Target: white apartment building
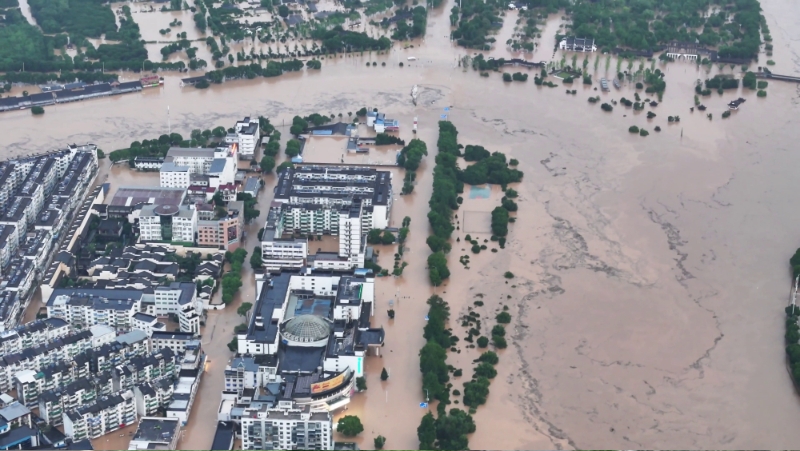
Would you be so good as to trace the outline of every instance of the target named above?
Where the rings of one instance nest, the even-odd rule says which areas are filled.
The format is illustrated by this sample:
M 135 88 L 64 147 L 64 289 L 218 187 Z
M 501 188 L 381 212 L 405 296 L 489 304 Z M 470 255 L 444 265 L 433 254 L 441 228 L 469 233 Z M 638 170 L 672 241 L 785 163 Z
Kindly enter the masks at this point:
M 350 206 L 355 200 L 361 200 L 363 211 L 363 227 L 368 230 L 375 228 L 388 228 L 393 197 L 391 172 L 362 167 L 346 166 L 303 166 L 281 172 L 275 192 L 275 201 L 299 206 L 304 205 L 315 205 L 337 209 Z
M 233 129 L 233 133 L 228 133 L 224 141 L 229 144 L 236 144 L 238 148 L 238 152 L 239 158 L 246 159 L 250 159 L 254 158 L 256 146 L 260 138 L 260 130 L 258 118 L 250 117 L 245 117 L 242 121 L 237 121 Z
M 113 432 L 136 422 L 136 410 L 134 393 L 129 389 L 115 394 L 98 398 L 95 402 L 63 413 L 64 434 L 74 441 L 86 439 L 96 439 L 108 433 Z
M 297 238 L 290 236 L 284 236 L 283 214 L 284 204 L 277 202 L 273 202 L 268 215 L 261 241 L 262 263 L 267 271 L 276 271 L 282 268 L 300 268 L 304 266 L 308 251 L 308 238 Z
M 188 188 L 191 184 L 191 174 L 189 166 L 179 166 L 172 162 L 166 162 L 161 165 L 159 173 L 160 185 L 161 187 L 174 188 Z
M 279 401 L 275 407 L 266 407 L 245 409 L 241 419 L 242 431 L 242 448 L 248 450 L 273 449 L 306 449 L 333 450 L 333 424 L 331 414 L 324 410 L 313 409 L 308 406 L 301 407 L 290 401 Z
M 165 204 L 163 205 L 146 205 L 141 208 L 139 218 L 140 242 L 159 241 L 182 242 L 194 243 L 196 239 L 198 216 L 196 210 L 184 205 L 178 206 Z
M 199 334 L 200 330 L 200 319 L 203 312 L 203 302 L 196 297 L 196 286 L 194 283 L 178 282 L 173 282 L 168 286 L 157 287 L 154 292 L 155 306 L 155 315 L 162 315 L 175 314 L 178 316 L 181 332 L 188 332 Z
M 96 324 L 104 324 L 113 328 L 118 332 L 126 332 L 132 330 L 132 317 L 142 309 L 142 299 L 143 295 L 142 291 L 123 289 L 85 289 L 77 288 L 73 289 L 55 289 L 46 303 L 48 318 L 60 318 L 65 320 L 75 327 L 80 327 L 85 330 Z
M 267 271 L 276 271 L 282 268 L 297 268 L 306 265 L 321 269 L 329 269 L 346 270 L 356 268 L 363 268 L 365 260 L 367 230 L 365 226 L 363 203 L 360 199 L 355 199 L 351 204 L 334 208 L 317 205 L 297 205 L 274 202 L 268 216 L 262 237 L 262 260 Z M 299 237 L 330 235 L 338 236 L 338 254 L 326 253 L 319 253 L 305 261 L 306 255 L 300 255 L 301 251 L 308 252 L 309 248 L 306 238 Z
M 49 318 L 34 321 L 17 327 L 14 329 L 0 333 L 0 355 L 8 355 L 21 352 L 23 349 L 30 348 L 42 345 L 57 339 L 65 337 L 73 331 L 72 327 L 64 320 L 56 318 Z

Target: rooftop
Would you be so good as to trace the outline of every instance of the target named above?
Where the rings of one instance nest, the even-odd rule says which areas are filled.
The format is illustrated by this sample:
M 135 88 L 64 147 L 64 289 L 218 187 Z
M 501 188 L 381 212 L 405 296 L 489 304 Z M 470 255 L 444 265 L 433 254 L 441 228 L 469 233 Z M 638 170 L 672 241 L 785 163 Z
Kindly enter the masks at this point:
M 111 201 L 110 205 L 117 206 L 134 206 L 142 204 L 167 205 L 180 205 L 185 195 L 185 189 L 179 188 L 149 187 L 120 187 Z
M 159 443 L 163 443 L 170 444 L 180 427 L 180 420 L 175 418 L 143 417 L 139 421 L 138 427 L 132 441 Z

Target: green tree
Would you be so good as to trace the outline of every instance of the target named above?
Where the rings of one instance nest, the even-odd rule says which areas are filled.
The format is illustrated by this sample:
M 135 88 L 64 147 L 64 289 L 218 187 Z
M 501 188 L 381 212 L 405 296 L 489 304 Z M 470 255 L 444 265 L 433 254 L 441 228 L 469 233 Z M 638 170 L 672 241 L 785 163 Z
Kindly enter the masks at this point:
M 231 352 L 237 352 L 238 348 L 238 339 L 235 335 L 232 340 L 227 345 L 227 346 Z
M 261 250 L 259 246 L 256 246 L 253 251 L 250 257 L 250 264 L 252 268 L 257 269 L 261 269 L 263 265 L 262 255 L 261 254 Z
M 506 324 L 510 323 L 511 319 L 511 315 L 507 312 L 504 311 L 497 314 L 496 317 L 497 322 L 501 324 Z
M 380 435 L 374 438 L 374 448 L 378 450 L 382 449 L 385 444 L 386 438 L 381 435 Z
M 356 380 L 356 386 L 358 391 L 363 391 L 367 390 L 367 387 L 366 378 L 362 376 L 363 377 L 357 377 Z
M 487 351 L 483 353 L 482 353 L 478 360 L 482 362 L 491 363 L 489 364 L 495 365 L 499 362 L 499 358 L 495 352 L 491 351 Z
M 278 8 L 278 12 L 280 16 L 280 17 L 284 18 L 288 17 L 290 11 L 289 10 L 288 6 L 281 4 Z
M 351 415 L 347 415 L 339 419 L 337 426 L 337 431 L 345 436 L 349 437 L 353 437 L 364 431 L 364 429 L 362 424 L 358 416 Z
M 292 139 L 287 142 L 285 151 L 286 155 L 290 157 L 294 157 L 300 154 L 300 141 L 296 139 Z
M 248 312 L 249 312 L 253 305 L 252 303 L 248 302 L 244 302 L 238 307 L 237 311 L 237 314 L 241 316 L 246 316 Z
M 421 450 L 430 450 L 434 449 L 434 443 L 436 439 L 436 421 L 432 413 L 428 412 L 423 417 L 420 424 L 417 429 L 417 435 L 420 443 L 419 448 Z
M 276 163 L 274 157 L 268 155 L 264 155 L 261 160 L 259 165 L 263 173 L 271 173 L 274 168 Z
M 436 438 L 438 442 L 438 449 L 449 450 L 464 450 L 468 449 L 468 441 L 467 434 L 473 433 L 476 429 L 473 417 L 460 409 L 451 409 L 447 415 L 442 415 L 435 421 L 436 429 Z
M 483 362 L 476 367 L 474 371 L 474 377 L 485 377 L 489 379 L 492 379 L 497 376 L 497 372 L 493 365 L 489 363 Z
M 480 336 L 477 340 L 477 346 L 480 348 L 485 348 L 488 346 L 489 340 L 488 338 L 484 336 Z
M 386 381 L 389 377 L 389 375 L 385 367 L 382 370 L 381 375 L 381 377 L 380 375 L 382 381 Z

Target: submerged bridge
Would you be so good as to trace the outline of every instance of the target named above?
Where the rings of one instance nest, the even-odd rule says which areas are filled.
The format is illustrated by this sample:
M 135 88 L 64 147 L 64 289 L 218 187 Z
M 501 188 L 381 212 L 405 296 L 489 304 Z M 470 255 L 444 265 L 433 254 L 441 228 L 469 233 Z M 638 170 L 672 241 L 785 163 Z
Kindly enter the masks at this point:
M 759 72 L 755 75 L 759 78 L 777 80 L 782 81 L 786 81 L 800 83 L 800 77 L 775 74 L 766 71 L 764 72 Z

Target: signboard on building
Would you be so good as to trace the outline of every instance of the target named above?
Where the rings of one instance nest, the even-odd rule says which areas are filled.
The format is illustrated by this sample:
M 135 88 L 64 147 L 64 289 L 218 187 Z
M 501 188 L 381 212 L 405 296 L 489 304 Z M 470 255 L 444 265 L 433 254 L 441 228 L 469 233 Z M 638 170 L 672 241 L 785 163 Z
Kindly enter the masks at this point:
M 311 384 L 311 389 L 310 387 L 311 394 L 316 394 L 324 392 L 336 388 L 340 386 L 344 383 L 347 372 L 344 372 L 330 379 L 316 383 Z

